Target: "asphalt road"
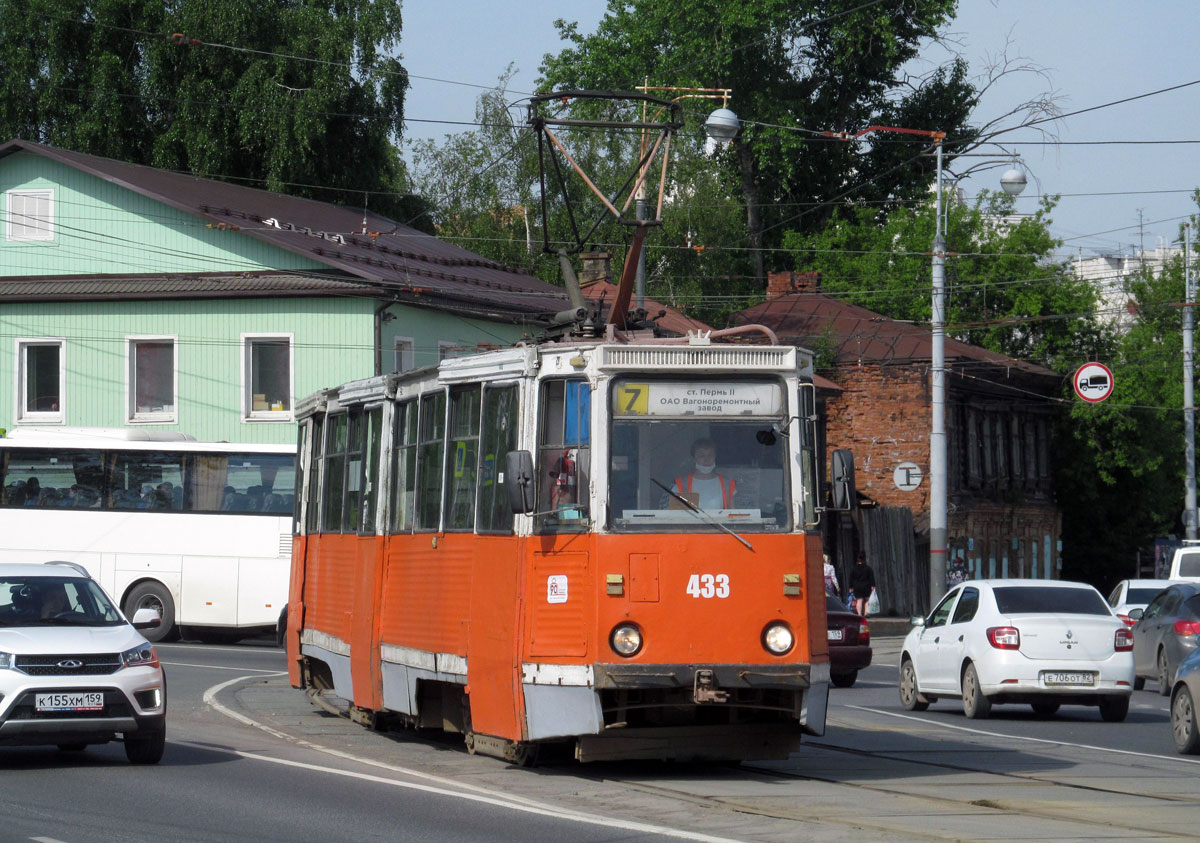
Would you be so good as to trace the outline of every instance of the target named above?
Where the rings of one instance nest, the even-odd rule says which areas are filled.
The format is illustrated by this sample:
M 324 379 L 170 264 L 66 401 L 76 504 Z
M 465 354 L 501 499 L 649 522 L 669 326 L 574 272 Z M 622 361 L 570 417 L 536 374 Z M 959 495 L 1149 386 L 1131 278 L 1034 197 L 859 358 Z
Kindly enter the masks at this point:
M 163 762 L 155 767 L 131 767 L 117 743 L 69 755 L 50 748 L 0 748 L 0 808 L 6 817 L 0 839 L 78 842 L 100 840 L 572 840 L 617 841 L 663 839 L 774 841 L 892 839 L 1193 839 L 1200 822 L 1200 797 L 1194 784 L 1200 760 L 1174 754 L 1165 702 L 1152 683 L 1136 694 L 1126 723 L 1104 724 L 1095 709 L 1065 707 L 1052 719 L 1037 718 L 1026 706 L 996 707 L 987 721 L 967 721 L 955 701 L 939 702 L 921 714 L 902 712 L 895 693 L 895 640 L 876 640 L 876 662 L 851 689 L 833 689 L 827 736 L 812 739 L 786 762 L 730 766 L 649 764 L 555 765 L 524 769 L 465 753 L 460 739 L 377 733 L 316 708 L 282 679 L 283 653 L 266 645 L 208 646 L 176 643 L 159 647 L 170 681 L 168 744 Z

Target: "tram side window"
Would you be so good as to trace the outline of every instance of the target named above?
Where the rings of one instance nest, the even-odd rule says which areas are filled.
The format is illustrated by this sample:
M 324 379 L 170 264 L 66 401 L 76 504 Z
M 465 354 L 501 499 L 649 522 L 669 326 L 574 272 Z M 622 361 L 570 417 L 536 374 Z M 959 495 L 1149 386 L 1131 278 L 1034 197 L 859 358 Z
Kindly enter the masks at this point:
M 417 402 L 409 401 L 395 407 L 393 414 L 393 455 L 390 510 L 390 531 L 394 533 L 411 531 L 414 522 L 417 423 Z
M 304 469 L 308 439 L 308 425 L 302 421 L 297 427 L 297 457 L 295 463 L 295 486 L 297 493 L 293 496 L 292 531 L 294 535 L 299 535 L 301 526 L 300 516 L 301 510 L 302 492 L 306 489 Z
M 583 379 L 545 381 L 542 389 L 539 455 L 538 526 L 544 529 L 584 526 L 588 518 L 588 493 L 590 473 L 590 412 L 591 394 L 588 382 Z
M 420 404 L 420 411 L 418 445 L 418 480 L 416 508 L 417 519 L 416 524 L 417 529 L 439 529 L 440 523 L 445 442 L 445 419 L 446 397 L 444 391 L 422 396 Z
M 450 448 L 445 487 L 446 531 L 469 531 L 474 530 L 477 468 L 479 450 L 481 386 L 476 384 L 452 388 L 450 394 Z
M 394 421 L 390 513 L 390 532 L 395 533 L 410 532 L 413 526 L 415 501 L 417 422 L 417 401 L 409 401 L 395 406 L 393 414 Z
M 314 416 L 312 420 L 311 445 L 311 452 L 309 462 L 309 476 L 305 494 L 307 504 L 305 528 L 308 534 L 319 532 L 319 499 L 319 482 L 321 475 L 320 469 L 324 451 L 324 416 Z
M 131 451 L 116 453 L 107 505 L 117 509 L 183 510 L 185 454 L 173 452 Z
M 359 410 L 351 410 L 348 415 L 348 430 L 346 464 L 344 520 L 337 532 L 358 532 L 361 523 L 364 480 L 364 461 L 363 457 L 365 426 L 363 413 Z
M 0 467 L 0 507 L 59 507 L 98 508 L 101 504 L 104 471 L 102 454 L 98 451 L 66 450 L 51 452 L 40 450 L 11 450 L 3 451 Z
M 375 530 L 375 520 L 378 496 L 378 482 L 381 444 L 382 408 L 376 408 L 366 413 L 366 435 L 362 514 L 362 518 L 359 524 L 359 532 L 365 534 L 373 534 Z
M 481 463 L 479 473 L 479 532 L 512 532 L 513 516 L 502 479 L 506 453 L 517 448 L 518 410 L 518 388 L 514 385 L 499 387 L 490 387 L 484 391 L 481 449 Z
M 326 428 L 326 443 L 324 459 L 322 504 L 322 533 L 341 533 L 344 505 L 346 452 L 348 435 L 348 419 L 346 413 L 339 413 L 328 417 Z

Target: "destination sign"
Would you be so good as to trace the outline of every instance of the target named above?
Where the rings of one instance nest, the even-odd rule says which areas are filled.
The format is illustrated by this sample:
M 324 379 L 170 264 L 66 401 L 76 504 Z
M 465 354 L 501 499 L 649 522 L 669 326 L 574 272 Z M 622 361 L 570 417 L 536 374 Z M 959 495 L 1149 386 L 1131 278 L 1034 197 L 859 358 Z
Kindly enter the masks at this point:
M 672 382 L 653 381 L 644 383 L 620 382 L 614 393 L 614 416 L 640 416 L 778 416 L 782 414 L 782 393 L 778 386 L 770 384 L 735 382 Z

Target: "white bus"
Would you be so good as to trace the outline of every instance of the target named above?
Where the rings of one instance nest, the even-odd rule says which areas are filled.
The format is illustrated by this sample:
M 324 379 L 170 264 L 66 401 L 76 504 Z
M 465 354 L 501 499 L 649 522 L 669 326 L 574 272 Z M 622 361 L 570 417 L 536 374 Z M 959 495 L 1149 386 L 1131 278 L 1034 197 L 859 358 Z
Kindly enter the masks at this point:
M 178 636 L 182 625 L 189 636 L 207 640 L 232 640 L 256 629 L 274 628 L 287 601 L 291 555 L 292 517 L 296 487 L 295 446 L 197 442 L 189 435 L 136 429 L 26 428 L 0 439 L 0 562 L 70 561 L 83 565 L 131 618 L 137 608 L 150 607 L 161 613 L 163 624 L 146 636 L 156 641 Z

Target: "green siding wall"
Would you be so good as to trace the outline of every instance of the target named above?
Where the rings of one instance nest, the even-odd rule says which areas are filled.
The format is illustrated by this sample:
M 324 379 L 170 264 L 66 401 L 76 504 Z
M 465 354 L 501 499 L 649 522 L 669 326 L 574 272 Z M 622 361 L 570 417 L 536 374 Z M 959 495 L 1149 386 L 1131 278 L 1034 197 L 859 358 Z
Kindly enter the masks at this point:
M 120 427 L 129 424 L 129 337 L 175 336 L 177 386 L 175 423 L 136 425 L 189 433 L 202 440 L 275 443 L 294 442 L 295 423 L 243 420 L 243 334 L 292 334 L 293 402 L 316 391 L 375 374 L 375 299 L 331 296 L 326 298 L 0 303 L 0 427 L 15 429 L 17 424 L 18 340 L 65 339 L 65 380 L 62 388 L 64 425 L 74 427 Z M 11 189 L 53 189 L 55 236 L 53 242 L 10 242 L 0 237 L 0 277 L 325 269 L 323 265 L 255 241 L 237 232 L 209 230 L 201 220 L 89 175 L 29 153 L 16 153 L 0 160 L 0 203 Z M 396 336 L 413 340 L 415 366 L 431 365 L 439 360 L 439 340 L 456 344 L 463 354 L 487 346 L 506 346 L 526 337 L 519 326 L 463 317 L 445 312 L 393 304 L 382 328 L 381 371 L 394 371 Z
M 119 427 L 127 424 L 127 338 L 132 335 L 176 335 L 178 377 L 177 424 L 140 426 L 191 433 L 201 440 L 290 443 L 296 434 L 292 423 L 242 421 L 242 333 L 293 333 L 294 400 L 317 390 L 373 374 L 373 300 L 357 298 L 289 299 L 18 304 L 0 305 L 0 426 L 16 428 L 17 340 L 21 338 L 65 337 L 66 373 L 63 408 L 65 425 Z
M 395 339 L 402 338 L 412 341 L 414 354 L 413 369 L 435 364 L 439 361 L 439 342 L 454 342 L 460 349 L 458 356 L 473 353 L 489 346 L 507 347 L 520 340 L 530 338 L 521 327 L 511 324 L 493 323 L 442 312 L 397 305 L 393 305 L 388 311 L 398 318 L 384 322 L 382 329 L 382 372 L 396 371 L 394 360 Z
M 0 209 L 7 220 L 7 191 L 17 189 L 53 189 L 54 240 L 46 242 L 11 242 L 0 236 L 0 277 L 47 275 L 239 272 L 269 269 L 328 269 L 325 265 L 260 242 L 235 231 L 207 229 L 205 221 L 93 176 L 31 153 L 19 152 L 0 159 Z

